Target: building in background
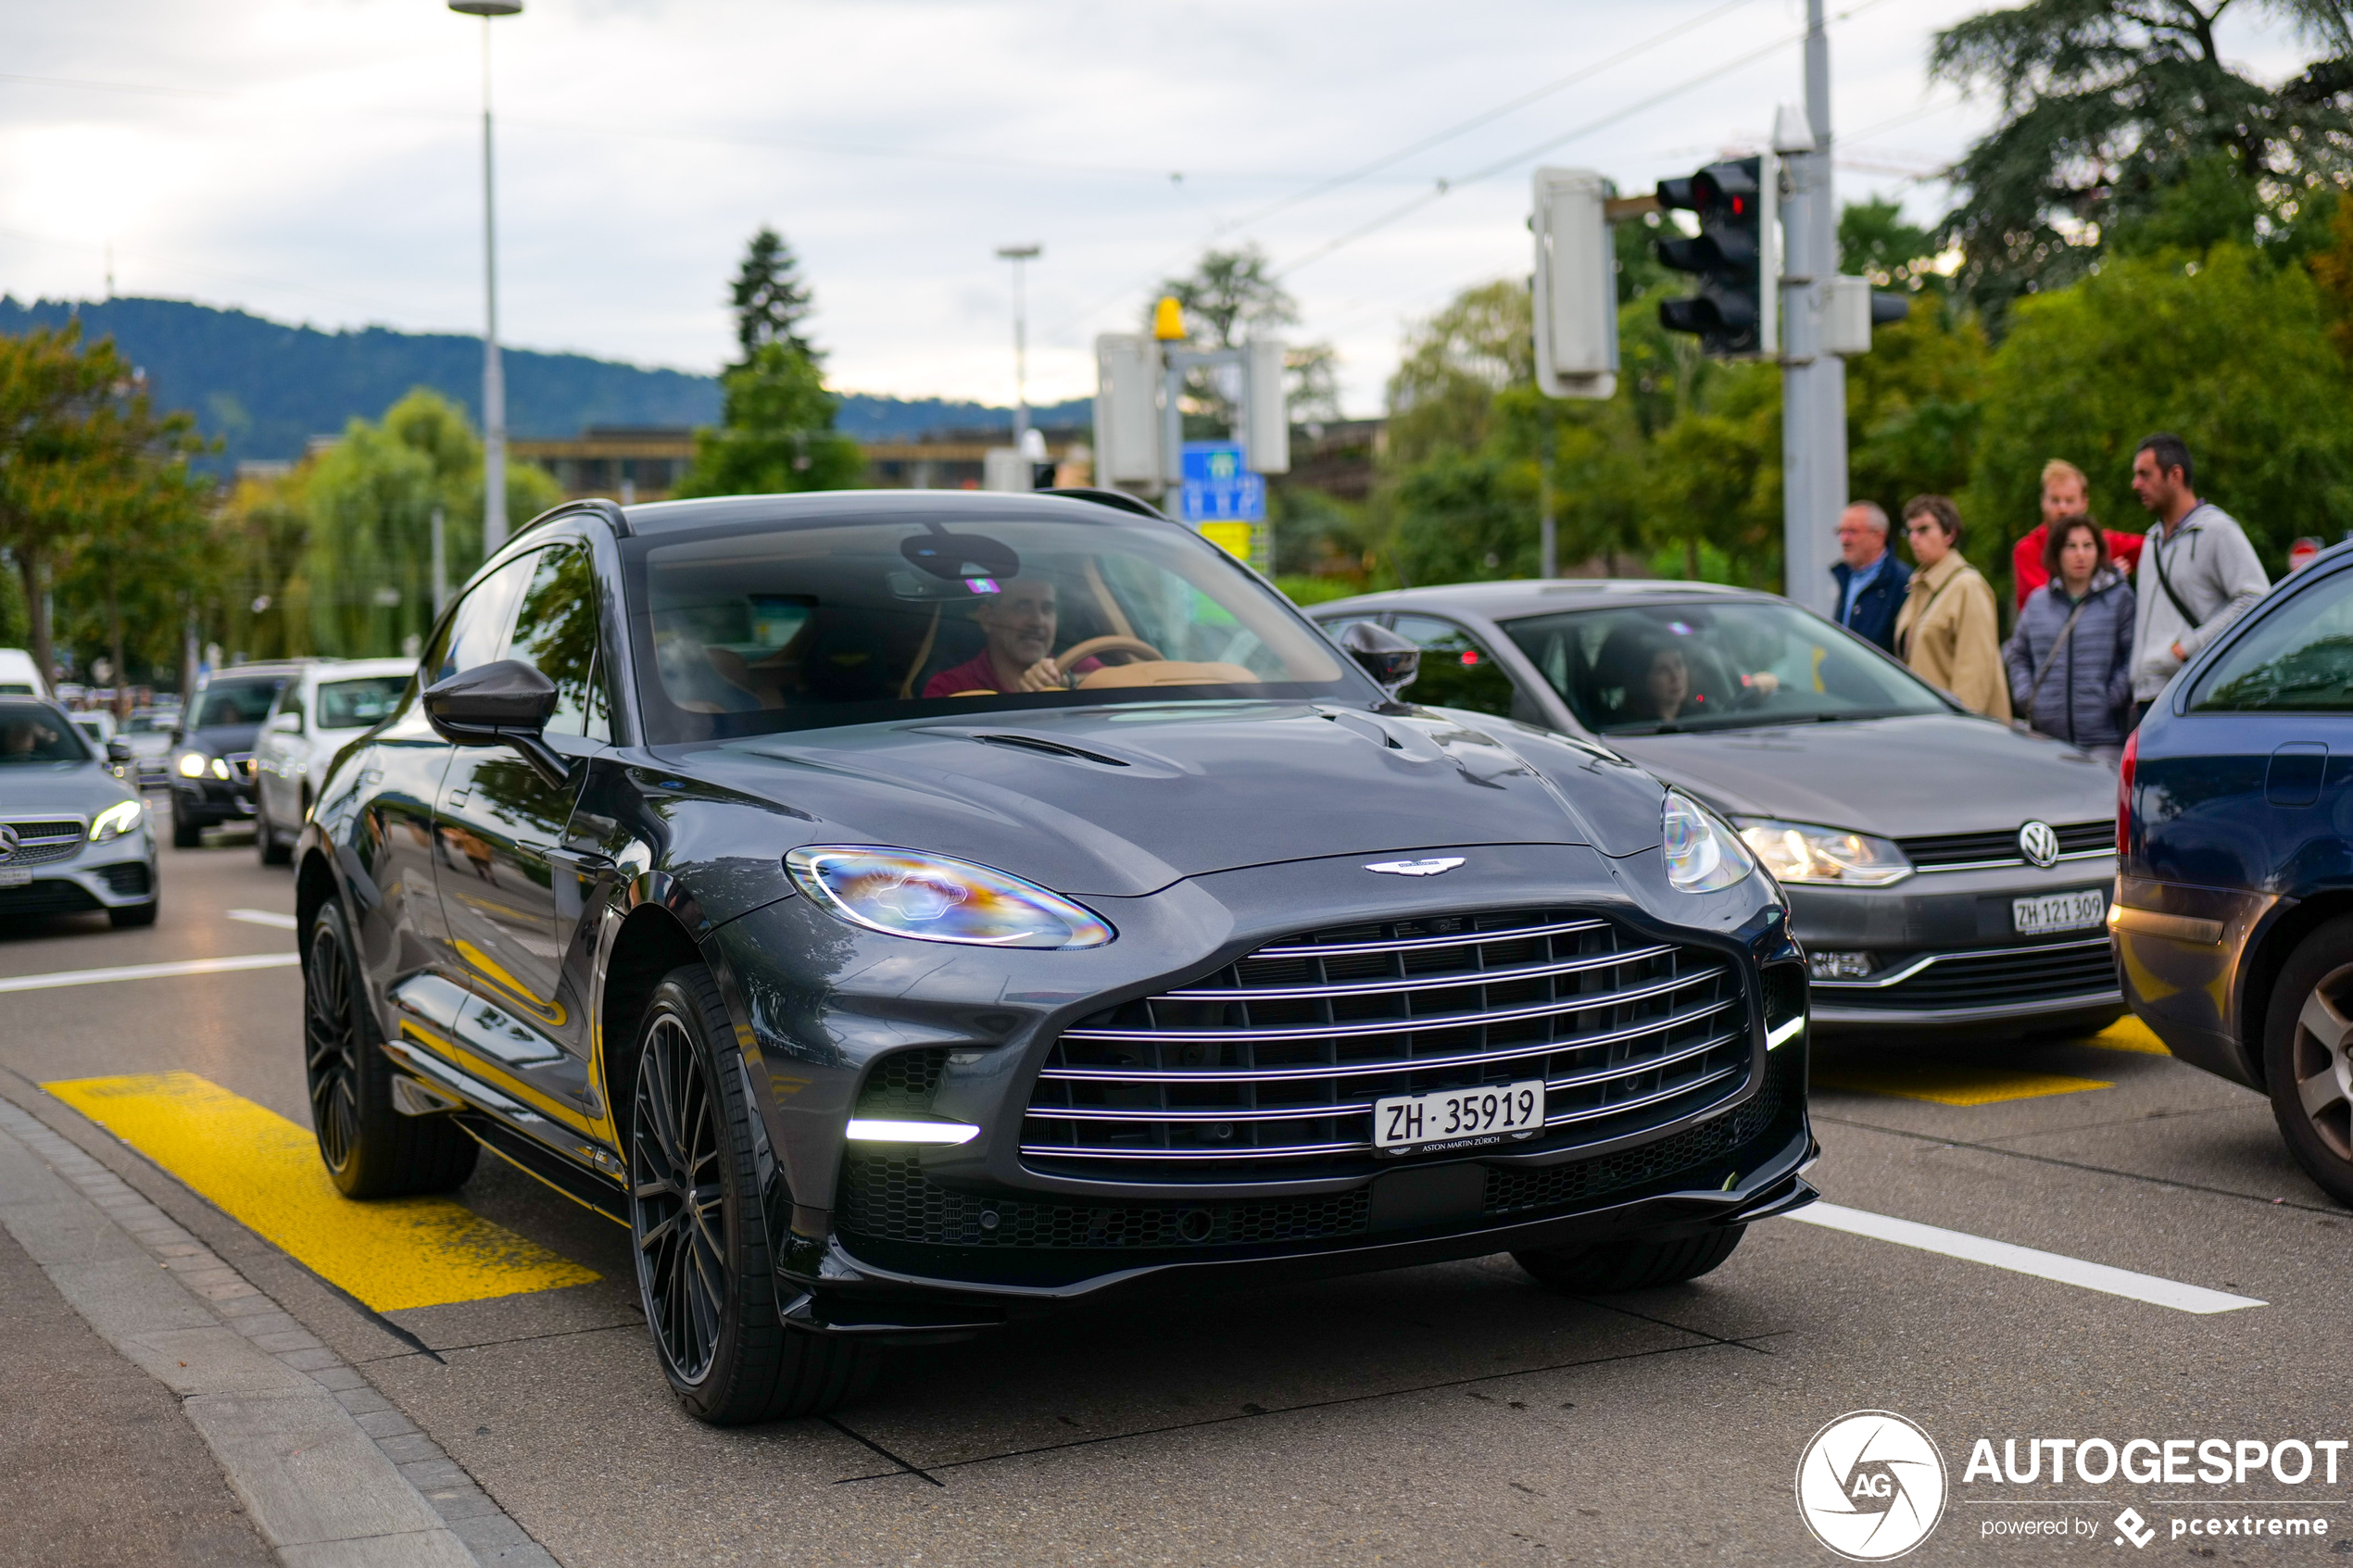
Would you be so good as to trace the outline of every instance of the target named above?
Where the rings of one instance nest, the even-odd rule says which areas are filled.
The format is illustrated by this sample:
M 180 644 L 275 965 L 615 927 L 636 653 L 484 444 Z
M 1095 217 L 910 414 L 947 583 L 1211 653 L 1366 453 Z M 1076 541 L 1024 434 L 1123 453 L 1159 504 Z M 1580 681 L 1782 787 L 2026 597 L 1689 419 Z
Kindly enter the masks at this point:
M 590 427 L 573 439 L 515 438 L 509 445 L 516 459 L 538 463 L 554 476 L 568 499 L 603 495 L 628 504 L 666 499 L 694 459 L 694 430 L 685 427 Z M 986 452 L 1004 441 L 1001 429 L 944 431 L 916 438 L 861 441 L 867 462 L 865 483 L 876 488 L 975 489 L 981 485 Z M 1086 431 L 1076 426 L 1043 431 L 1049 456 L 1058 466 L 1057 483 L 1088 483 Z

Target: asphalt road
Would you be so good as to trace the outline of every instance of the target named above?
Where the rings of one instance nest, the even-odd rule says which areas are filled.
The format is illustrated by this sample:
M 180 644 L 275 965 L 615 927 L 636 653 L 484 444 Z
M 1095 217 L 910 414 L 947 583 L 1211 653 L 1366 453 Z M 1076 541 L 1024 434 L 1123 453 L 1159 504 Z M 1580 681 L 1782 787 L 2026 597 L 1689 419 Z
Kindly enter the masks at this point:
M 2353 1334 L 2345 1280 L 2353 1224 L 2289 1163 L 2262 1100 L 2116 1036 L 2102 1042 L 1856 1041 L 1817 1047 L 1818 1185 L 1834 1205 L 1955 1233 L 1932 1249 L 1789 1219 L 1756 1226 L 1725 1267 L 1696 1284 L 1602 1301 L 1546 1295 L 1504 1257 L 1159 1308 L 1089 1311 L 970 1344 L 902 1353 L 872 1398 L 835 1418 L 717 1433 L 676 1411 L 645 1343 L 623 1233 L 488 1158 L 459 1199 L 471 1211 L 601 1277 L 587 1284 L 375 1314 L 87 1122 L 44 1084 L 115 1075 L 185 1072 L 305 1125 L 296 971 L 276 966 L 0 992 L 0 1095 L 94 1152 L 355 1367 L 561 1563 L 1598 1562 L 1835 1562 L 1802 1524 L 1792 1485 L 1809 1438 L 1847 1411 L 1887 1410 L 1919 1424 L 1942 1453 L 1950 1498 L 1914 1561 L 2198 1555 L 2266 1562 L 2353 1550 L 2353 1459 L 2294 1485 L 2261 1468 L 2224 1484 L 1990 1480 L 1969 1461 L 1980 1437 L 2024 1463 L 2032 1438 L 2320 1440 L 2353 1436 L 2334 1345 Z M 0 1357 L 0 1427 L 23 1434 L 74 1410 L 120 1440 L 0 1445 L 0 1560 L 122 1563 L 246 1560 L 256 1545 L 141 1375 L 107 1359 L 1 1247 L 0 1299 L 21 1341 Z M 293 883 L 233 838 L 164 857 L 165 913 L 152 931 L 114 933 L 98 917 L 0 929 L 0 978 L 290 951 Z M 2087 1286 L 2082 1263 L 2257 1301 L 2199 1312 Z M 166 1524 L 107 1525 L 103 1512 L 156 1474 Z M 2056 1261 L 1995 1267 L 1977 1241 L 2038 1249 Z M 2267 1520 L 2327 1520 L 2326 1537 L 2269 1536 Z M 2129 1505 L 2158 1532 L 2139 1549 L 2112 1522 Z M 45 1519 L 39 1555 L 8 1544 L 31 1517 Z M 2209 1540 L 2202 1522 L 2227 1513 L 2240 1528 Z

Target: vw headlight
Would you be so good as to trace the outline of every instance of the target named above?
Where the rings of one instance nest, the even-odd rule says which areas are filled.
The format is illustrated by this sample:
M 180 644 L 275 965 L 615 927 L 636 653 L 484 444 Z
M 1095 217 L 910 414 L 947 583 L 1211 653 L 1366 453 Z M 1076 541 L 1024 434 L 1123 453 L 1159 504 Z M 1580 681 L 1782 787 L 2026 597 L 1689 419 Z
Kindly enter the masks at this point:
M 1787 883 L 1883 887 L 1912 875 L 1912 868 L 1901 848 L 1890 840 L 1839 829 L 1764 819 L 1740 819 L 1741 837 L 1779 881 Z
M 1662 818 L 1663 845 L 1669 882 L 1682 891 L 1696 893 L 1715 891 L 1737 884 L 1753 871 L 1755 862 L 1738 839 L 1694 801 L 1675 791 L 1667 793 Z
M 784 858 L 790 876 L 811 898 L 838 919 L 871 930 L 920 940 L 1004 947 L 1087 948 L 1109 943 L 1115 934 L 1107 923 L 1072 901 L 1010 874 L 960 859 L 900 849 L 862 847 L 814 847 L 793 849 Z
M 203 777 L 208 759 L 200 752 L 190 751 L 182 754 L 175 764 L 176 770 L 181 776 L 190 779 L 197 779 Z
M 135 830 L 142 822 L 145 808 L 139 800 L 121 801 L 99 813 L 91 823 L 89 836 L 93 843 L 104 843 Z

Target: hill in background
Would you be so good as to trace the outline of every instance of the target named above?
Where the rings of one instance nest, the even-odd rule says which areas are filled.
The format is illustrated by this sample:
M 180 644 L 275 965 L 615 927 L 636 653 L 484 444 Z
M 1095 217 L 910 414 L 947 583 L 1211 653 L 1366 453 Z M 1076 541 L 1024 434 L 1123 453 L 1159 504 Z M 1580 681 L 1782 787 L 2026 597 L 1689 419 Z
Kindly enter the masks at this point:
M 29 305 L 0 295 L 0 332 L 16 333 L 78 317 L 87 336 L 108 335 L 149 378 L 158 408 L 188 409 L 224 449 L 207 464 L 229 471 L 238 460 L 299 458 L 312 435 L 338 433 L 353 417 L 374 419 L 413 386 L 430 386 L 464 407 L 477 420 L 482 360 L 479 338 L 451 333 L 407 333 L 378 327 L 330 332 L 182 301 L 132 297 L 95 302 L 39 301 Z M 720 389 L 714 377 L 510 347 L 503 355 L 510 436 L 567 438 L 590 426 L 683 426 L 714 424 L 720 414 Z M 1010 426 L 1011 410 L 975 403 L 843 394 L 838 426 L 859 440 L 908 439 L 940 431 Z M 1084 399 L 1034 410 L 1035 422 L 1047 426 L 1089 425 L 1090 407 Z

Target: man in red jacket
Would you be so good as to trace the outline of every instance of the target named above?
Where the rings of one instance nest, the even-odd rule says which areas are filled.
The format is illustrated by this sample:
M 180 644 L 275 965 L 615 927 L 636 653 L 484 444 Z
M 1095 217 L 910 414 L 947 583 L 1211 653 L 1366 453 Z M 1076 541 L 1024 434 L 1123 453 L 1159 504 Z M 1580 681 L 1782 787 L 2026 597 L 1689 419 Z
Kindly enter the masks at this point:
M 2051 459 L 2042 472 L 2042 523 L 2019 541 L 2013 551 L 2013 573 L 2017 606 L 2022 609 L 2028 597 L 2049 580 L 2044 558 L 2050 526 L 2063 518 L 2084 516 L 2088 511 L 2088 483 L 2082 470 L 2065 460 Z M 2112 561 L 2129 581 L 2145 541 L 2144 535 L 2103 529 Z

